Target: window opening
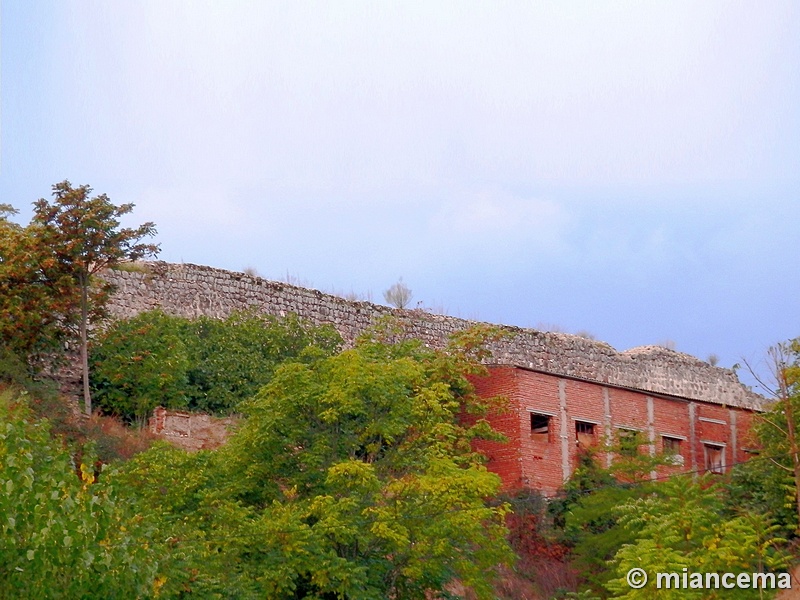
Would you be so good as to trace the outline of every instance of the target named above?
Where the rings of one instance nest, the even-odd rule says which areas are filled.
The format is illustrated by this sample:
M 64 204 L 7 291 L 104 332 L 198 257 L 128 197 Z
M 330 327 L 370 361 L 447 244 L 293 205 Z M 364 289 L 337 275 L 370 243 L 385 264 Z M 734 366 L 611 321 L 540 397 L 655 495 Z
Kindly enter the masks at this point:
M 684 460 L 681 451 L 681 445 L 682 439 L 668 436 L 662 436 L 662 444 L 663 454 L 670 460 L 668 461 L 675 465 L 684 465 Z
M 681 452 L 681 439 L 667 436 L 662 436 L 662 442 L 663 450 L 664 454 L 671 455 L 679 455 Z
M 595 445 L 596 441 L 595 436 L 595 424 L 581 421 L 576 421 L 575 424 L 576 440 L 579 445 L 586 447 Z
M 641 439 L 640 433 L 637 431 L 629 429 L 620 429 L 618 433 L 618 443 L 620 456 L 633 457 L 638 456 Z
M 722 446 L 711 444 L 704 444 L 705 462 L 706 471 L 715 474 L 723 474 L 725 469 L 724 458 L 724 447 Z
M 534 413 L 530 413 L 531 438 L 536 441 L 546 442 L 549 441 L 550 417 L 551 416 Z

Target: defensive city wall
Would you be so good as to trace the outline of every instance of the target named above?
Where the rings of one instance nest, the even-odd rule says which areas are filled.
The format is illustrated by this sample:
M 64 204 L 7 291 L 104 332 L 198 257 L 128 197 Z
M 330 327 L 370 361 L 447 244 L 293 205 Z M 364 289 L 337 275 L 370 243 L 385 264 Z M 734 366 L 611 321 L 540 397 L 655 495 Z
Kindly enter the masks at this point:
M 149 262 L 129 265 L 123 270 L 107 271 L 103 277 L 118 287 L 110 303 L 111 315 L 117 317 L 129 317 L 147 310 L 159 308 L 170 314 L 188 317 L 206 316 L 224 317 L 237 310 L 253 308 L 278 317 L 293 313 L 314 324 L 332 323 L 348 343 L 386 314 L 397 316 L 407 323 L 409 334 L 434 347 L 442 346 L 451 333 L 467 328 L 475 322 L 453 317 L 434 314 L 421 310 L 399 310 L 366 302 L 350 301 L 337 296 L 241 273 L 195 265 Z M 564 377 L 732 407 L 759 410 L 764 399 L 741 384 L 733 371 L 713 366 L 694 357 L 657 346 L 646 346 L 618 352 L 608 344 L 574 335 L 503 326 L 511 334 L 491 345 L 492 363 L 517 366 Z

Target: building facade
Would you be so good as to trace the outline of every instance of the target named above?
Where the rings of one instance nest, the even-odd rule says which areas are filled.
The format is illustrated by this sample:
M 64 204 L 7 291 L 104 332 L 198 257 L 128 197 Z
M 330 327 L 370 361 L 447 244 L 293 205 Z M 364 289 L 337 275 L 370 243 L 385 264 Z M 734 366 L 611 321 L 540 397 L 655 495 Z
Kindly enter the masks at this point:
M 636 431 L 645 443 L 636 450 L 653 454 L 669 454 L 668 464 L 651 473 L 653 478 L 681 472 L 723 473 L 733 465 L 746 460 L 755 450 L 750 428 L 756 411 L 752 408 L 729 406 L 719 403 L 634 389 L 509 365 L 492 365 L 488 376 L 474 379 L 477 392 L 483 396 L 505 396 L 509 404 L 504 412 L 490 415 L 491 424 L 508 438 L 506 443 L 480 441 L 477 446 L 489 459 L 488 468 L 501 476 L 504 487 L 508 492 L 527 487 L 552 496 L 571 475 L 576 467 L 581 448 L 594 448 L 600 452 L 599 459 L 609 467 L 615 456 L 603 450 L 607 443 L 618 441 Z
M 644 346 L 620 352 L 603 342 L 569 334 L 506 326 L 496 326 L 503 335 L 488 344 L 492 365 L 489 377 L 474 381 L 481 395 L 504 395 L 511 401 L 508 412 L 491 417 L 495 427 L 508 437 L 508 444 L 482 444 L 491 468 L 500 474 L 507 490 L 525 487 L 553 494 L 574 471 L 580 447 L 602 445 L 608 438 L 637 432 L 648 442 L 638 450 L 653 453 L 672 452 L 672 466 L 661 468 L 661 472 L 721 472 L 746 459 L 753 445 L 748 433 L 754 416 L 761 409 L 765 400 L 742 384 L 734 371 L 709 364 L 692 356 L 657 346 Z M 399 310 L 366 302 L 355 302 L 333 295 L 249 275 L 196 265 L 155 262 L 131 265 L 126 269 L 106 272 L 103 276 L 117 288 L 108 308 L 114 317 L 125 318 L 156 307 L 170 314 L 188 317 L 206 316 L 222 318 L 238 310 L 250 309 L 277 316 L 293 313 L 312 324 L 333 324 L 348 345 L 368 328 L 388 317 L 398 320 L 406 337 L 418 339 L 430 347 L 446 347 L 449 337 L 479 323 L 420 310 Z

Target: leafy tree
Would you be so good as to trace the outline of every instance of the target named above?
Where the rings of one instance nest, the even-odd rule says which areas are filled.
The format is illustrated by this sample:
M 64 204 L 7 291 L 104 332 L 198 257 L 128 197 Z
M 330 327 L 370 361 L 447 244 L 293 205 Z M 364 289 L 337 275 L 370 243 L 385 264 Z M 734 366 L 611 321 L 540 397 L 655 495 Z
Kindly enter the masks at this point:
M 113 473 L 104 470 L 99 476 L 88 455 L 76 463 L 60 442 L 49 437 L 47 423 L 35 421 L 22 399 L 8 389 L 0 393 L 0 568 L 0 599 L 30 598 L 35 599 L 118 598 L 150 597 L 157 591 L 169 568 L 168 549 L 152 538 L 153 522 L 138 510 L 133 498 L 123 495 L 115 485 Z
M 160 449 L 139 456 L 126 466 L 128 481 L 171 525 L 160 536 L 192 540 L 177 549 L 185 553 L 189 572 L 202 560 L 204 566 L 186 586 L 199 595 L 225 594 L 243 598 L 336 598 L 361 599 L 446 597 L 448 585 L 457 580 L 472 588 L 480 598 L 492 598 L 491 580 L 496 567 L 511 560 L 503 519 L 508 507 L 486 504 L 499 488 L 500 478 L 484 469 L 481 455 L 471 451 L 471 440 L 477 436 L 496 436 L 482 419 L 467 427 L 459 418 L 464 410 L 480 414 L 487 402 L 475 396 L 465 374 L 478 371 L 476 344 L 485 335 L 465 334 L 446 351 L 425 350 L 419 342 L 402 339 L 387 343 L 397 333 L 386 329 L 333 357 L 321 352 L 314 360 L 281 364 L 269 384 L 242 407 L 248 418 L 224 448 L 187 457 L 179 451 Z
M 745 462 L 734 466 L 730 475 L 730 483 L 726 488 L 726 503 L 729 507 L 763 515 L 779 526 L 779 537 L 795 537 L 797 529 L 797 514 L 794 499 L 795 489 L 792 481 L 783 467 L 775 464 L 766 456 L 756 456 Z
M 234 313 L 224 320 L 202 317 L 196 320 L 166 315 L 160 311 L 147 311 L 130 319 L 113 322 L 93 342 L 91 357 L 92 386 L 96 401 L 105 410 L 131 421 L 144 421 L 156 405 L 218 413 L 229 413 L 236 410 L 239 402 L 251 397 L 270 380 L 277 366 L 287 360 L 312 360 L 322 354 L 329 355 L 339 348 L 341 338 L 332 326 L 312 327 L 293 315 L 281 319 L 251 311 Z
M 202 317 L 184 325 L 184 342 L 189 353 L 189 407 L 196 410 L 218 413 L 230 413 L 242 400 L 252 397 L 261 387 L 269 382 L 276 368 L 286 360 L 309 360 L 317 351 L 328 355 L 339 349 L 342 339 L 331 325 L 311 326 L 293 314 L 280 318 L 251 311 L 234 312 L 224 320 Z
M 34 203 L 34 215 L 31 224 L 38 244 L 49 249 L 55 262 L 55 267 L 68 278 L 78 292 L 78 303 L 71 313 L 77 315 L 83 376 L 84 411 L 90 415 L 92 408 L 89 381 L 87 330 L 91 315 L 101 313 L 110 288 L 108 284 L 93 285 L 93 276 L 105 269 L 126 261 L 157 255 L 160 246 L 141 242 L 145 238 L 153 236 L 156 232 L 154 224 L 149 222 L 134 228 L 120 228 L 120 218 L 133 210 L 134 204 L 114 205 L 105 193 L 91 198 L 92 188 L 86 185 L 74 187 L 66 180 L 53 186 L 53 200 L 40 199 Z
M 612 563 L 612 577 L 605 586 L 615 597 L 630 599 L 653 597 L 652 583 L 643 589 L 631 589 L 624 577 L 634 567 L 643 569 L 652 576 L 658 572 L 681 572 L 682 568 L 701 573 L 773 572 L 786 567 L 785 557 L 774 548 L 781 540 L 774 535 L 775 527 L 762 515 L 749 513 L 733 516 L 726 514 L 720 488 L 705 481 L 696 482 L 687 477 L 675 477 L 654 487 L 647 496 L 631 500 L 616 509 L 622 526 L 635 536 L 635 542 L 624 545 L 617 552 Z M 659 598 L 717 598 L 723 593 L 725 598 L 762 598 L 762 589 L 737 589 L 731 590 L 684 589 L 658 590 Z
M 608 469 L 601 467 L 594 453 L 585 449 L 579 457 L 579 465 L 565 486 L 561 497 L 550 504 L 557 524 L 562 524 L 565 539 L 572 547 L 572 563 L 580 575 L 581 583 L 597 594 L 603 594 L 605 583 L 611 576 L 607 563 L 624 544 L 633 541 L 634 536 L 620 525 L 618 516 L 613 512 L 613 508 L 647 492 L 648 482 L 641 487 L 621 483 Z
M 30 367 L 39 366 L 38 356 L 54 351 L 64 338 L 65 326 L 69 324 L 68 310 L 78 298 L 69 277 L 65 277 L 49 253 L 49 249 L 38 239 L 33 228 L 25 228 L 10 221 L 8 217 L 17 213 L 16 209 L 8 205 L 0 205 L 0 344 Z
M 763 386 L 776 398 L 769 410 L 759 416 L 755 428 L 758 439 L 762 447 L 762 453 L 775 469 L 782 473 L 780 489 L 785 490 L 785 499 L 794 506 L 794 515 L 795 535 L 800 535 L 800 337 L 785 343 L 777 345 L 769 350 L 769 358 L 774 384 L 761 381 Z
M 184 342 L 187 320 L 169 316 L 159 310 L 146 312 L 127 320 L 118 321 L 101 333 L 92 348 L 91 362 L 92 386 L 96 403 L 106 411 L 142 425 L 155 407 L 160 405 L 170 408 L 186 408 L 188 403 L 189 383 L 189 354 Z
M 384 298 L 387 303 L 396 308 L 403 309 L 409 305 L 412 297 L 412 292 L 400 277 L 400 280 L 394 284 L 384 292 Z
M 621 430 L 601 448 L 584 450 L 579 458 L 579 465 L 569 482 L 565 485 L 563 498 L 551 504 L 557 520 L 563 524 L 566 540 L 573 545 L 573 564 L 578 569 L 583 584 L 596 594 L 604 595 L 604 588 L 612 575 L 607 564 L 623 546 L 636 541 L 636 531 L 625 528 L 615 508 L 637 498 L 644 497 L 655 489 L 656 485 L 650 478 L 651 473 L 659 467 L 672 462 L 669 455 L 651 455 L 648 449 L 648 443 L 641 432 L 630 430 Z M 598 452 L 611 454 L 613 459 L 610 467 L 600 467 Z

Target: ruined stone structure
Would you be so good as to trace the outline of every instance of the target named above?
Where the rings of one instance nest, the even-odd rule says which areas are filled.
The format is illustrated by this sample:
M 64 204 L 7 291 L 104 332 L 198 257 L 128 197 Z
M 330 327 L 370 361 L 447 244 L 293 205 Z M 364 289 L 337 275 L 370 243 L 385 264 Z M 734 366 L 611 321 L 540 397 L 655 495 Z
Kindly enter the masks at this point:
M 530 486 L 550 491 L 558 487 L 574 468 L 578 437 L 588 444 L 590 434 L 595 442 L 616 429 L 640 430 L 646 434 L 653 452 L 666 446 L 682 457 L 685 468 L 724 468 L 743 459 L 750 414 L 761 409 L 764 399 L 741 384 L 733 371 L 710 365 L 689 355 L 650 345 L 621 352 L 604 343 L 572 335 L 503 326 L 509 335 L 491 345 L 493 375 L 478 387 L 486 394 L 504 393 L 511 399 L 513 410 L 495 423 L 512 441 L 503 448 L 486 447 L 493 459 L 489 466 L 501 473 L 508 488 Z M 353 302 L 333 295 L 247 275 L 202 266 L 157 262 L 136 264 L 125 270 L 110 271 L 103 276 L 118 287 L 109 307 L 113 316 L 126 317 L 157 307 L 173 315 L 225 317 L 233 311 L 252 308 L 277 316 L 294 313 L 314 324 L 332 323 L 348 343 L 383 316 L 394 315 L 405 320 L 410 334 L 433 347 L 442 347 L 450 334 L 468 327 L 474 322 L 417 310 L 398 310 L 365 302 Z
M 220 418 L 205 414 L 192 413 L 184 411 L 168 410 L 157 406 L 149 422 L 149 428 L 152 433 L 169 441 L 174 445 L 189 451 L 194 451 L 204 449 L 214 449 L 225 443 L 231 427 L 236 423 L 237 419 L 233 417 Z

